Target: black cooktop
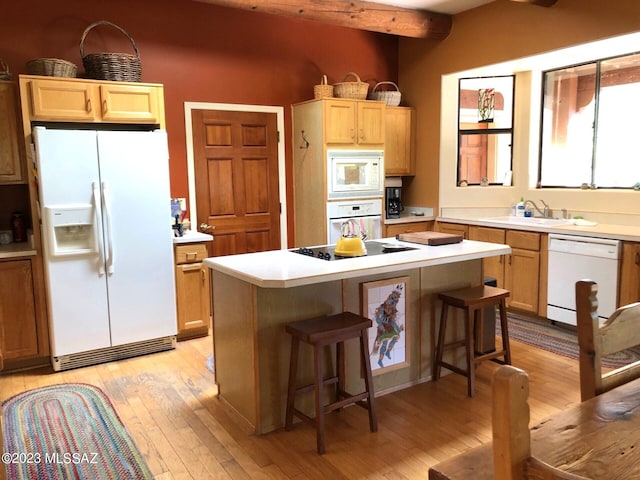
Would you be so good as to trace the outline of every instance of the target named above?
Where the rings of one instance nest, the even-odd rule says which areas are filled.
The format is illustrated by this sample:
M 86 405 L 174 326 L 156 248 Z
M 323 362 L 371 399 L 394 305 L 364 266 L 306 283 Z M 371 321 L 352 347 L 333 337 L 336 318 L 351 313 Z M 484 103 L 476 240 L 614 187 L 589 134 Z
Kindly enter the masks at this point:
M 335 254 L 335 245 L 326 245 L 328 246 L 314 247 L 303 247 L 293 250 L 291 252 L 329 261 L 352 258 L 358 258 L 351 256 L 341 256 Z M 365 241 L 366 256 L 372 256 L 397 252 L 402 251 L 415 250 L 415 247 L 391 243 L 387 243 L 375 241 Z

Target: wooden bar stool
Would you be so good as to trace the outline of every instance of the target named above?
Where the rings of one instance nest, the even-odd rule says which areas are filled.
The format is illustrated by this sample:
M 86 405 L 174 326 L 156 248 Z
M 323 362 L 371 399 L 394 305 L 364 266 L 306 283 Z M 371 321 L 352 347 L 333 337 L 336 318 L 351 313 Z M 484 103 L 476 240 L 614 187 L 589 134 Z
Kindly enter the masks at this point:
M 471 398 L 474 394 L 474 386 L 475 368 L 478 363 L 489 359 L 504 364 L 511 364 L 511 360 L 506 309 L 506 299 L 510 294 L 509 290 L 484 285 L 473 287 L 463 288 L 439 293 L 438 297 L 442 302 L 442 306 L 433 379 L 439 380 L 442 366 L 452 371 L 467 377 L 468 381 L 468 394 Z M 502 349 L 487 353 L 477 353 L 475 347 L 475 332 L 480 328 L 481 314 L 482 309 L 491 306 L 498 306 L 500 313 L 500 321 L 502 333 Z M 464 317 L 465 330 L 464 339 L 445 344 L 445 338 L 448 310 L 449 306 L 460 308 L 464 310 Z M 443 354 L 445 350 L 455 349 L 464 346 L 466 355 L 466 370 L 459 367 L 443 361 Z M 499 361 L 497 357 L 505 357 Z
M 291 430 L 294 415 L 315 425 L 317 434 L 317 450 L 319 454 L 325 453 L 325 415 L 330 412 L 355 403 L 367 409 L 369 413 L 370 431 L 377 432 L 377 420 L 375 412 L 372 376 L 368 349 L 367 330 L 372 324 L 370 319 L 348 312 L 291 323 L 286 325 L 286 332 L 292 335 L 290 366 L 286 410 L 285 430 Z M 364 375 L 365 391 L 361 393 L 352 395 L 345 391 L 344 340 L 359 338 L 361 362 Z M 296 387 L 298 355 L 300 340 L 313 346 L 314 354 L 314 383 L 301 387 Z M 294 407 L 295 394 L 300 393 L 315 390 L 315 418 L 310 417 Z M 324 347 L 336 343 L 336 375 L 325 379 L 323 370 L 324 358 Z M 324 386 L 337 383 L 335 402 L 323 405 Z

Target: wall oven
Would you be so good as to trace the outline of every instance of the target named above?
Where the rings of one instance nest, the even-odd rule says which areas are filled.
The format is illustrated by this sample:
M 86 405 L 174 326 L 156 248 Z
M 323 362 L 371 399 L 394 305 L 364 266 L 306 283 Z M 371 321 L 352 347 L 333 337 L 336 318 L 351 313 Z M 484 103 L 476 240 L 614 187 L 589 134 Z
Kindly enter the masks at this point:
M 382 150 L 344 150 L 328 149 L 327 154 L 327 174 L 328 200 L 356 198 L 382 197 L 384 186 L 384 167 L 383 160 L 384 156 Z
M 348 219 L 354 218 L 359 226 L 365 240 L 381 239 L 382 235 L 382 198 L 358 201 L 340 201 L 327 203 L 327 219 L 328 217 L 327 240 L 328 244 L 334 245 L 342 235 L 342 224 Z

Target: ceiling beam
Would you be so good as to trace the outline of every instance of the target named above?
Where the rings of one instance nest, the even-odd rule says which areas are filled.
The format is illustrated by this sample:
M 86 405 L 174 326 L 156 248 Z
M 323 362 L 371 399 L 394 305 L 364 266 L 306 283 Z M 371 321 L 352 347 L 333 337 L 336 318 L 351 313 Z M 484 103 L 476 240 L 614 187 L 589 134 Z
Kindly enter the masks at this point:
M 446 38 L 450 32 L 453 18 L 449 15 L 419 10 L 414 10 L 357 0 L 280 0 L 276 2 L 268 0 L 196 0 L 216 5 L 290 17 L 333 24 L 358 29 L 379 32 L 401 36 L 439 40 Z
M 511 0 L 522 3 L 526 3 L 538 6 L 546 7 L 550 7 L 556 4 L 558 0 Z

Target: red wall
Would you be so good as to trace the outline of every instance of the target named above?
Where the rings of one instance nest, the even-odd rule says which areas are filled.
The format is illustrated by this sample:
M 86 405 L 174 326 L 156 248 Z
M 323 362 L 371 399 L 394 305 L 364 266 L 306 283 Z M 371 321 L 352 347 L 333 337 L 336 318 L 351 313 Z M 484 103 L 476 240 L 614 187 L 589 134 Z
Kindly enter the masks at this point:
M 330 84 L 341 80 L 348 71 L 356 71 L 364 81 L 397 80 L 398 42 L 394 36 L 215 6 L 190 0 L 27 0 L 4 2 L 0 19 L 0 57 L 6 61 L 12 74 L 26 73 L 25 63 L 30 59 L 42 57 L 62 58 L 78 64 L 80 77 L 83 71 L 79 49 L 80 40 L 85 27 L 97 20 L 109 20 L 130 32 L 139 50 L 143 69 L 142 82 L 164 83 L 166 118 L 169 141 L 172 197 L 188 197 L 184 111 L 184 101 L 235 103 L 284 106 L 288 200 L 290 215 L 292 211 L 291 178 L 291 104 L 313 98 L 313 84 L 319 83 L 322 74 L 328 74 Z M 133 50 L 125 36 L 110 27 L 98 27 L 90 32 L 85 42 L 85 54 L 101 51 L 129 53 Z M 292 238 L 292 227 L 289 221 L 290 242 Z

